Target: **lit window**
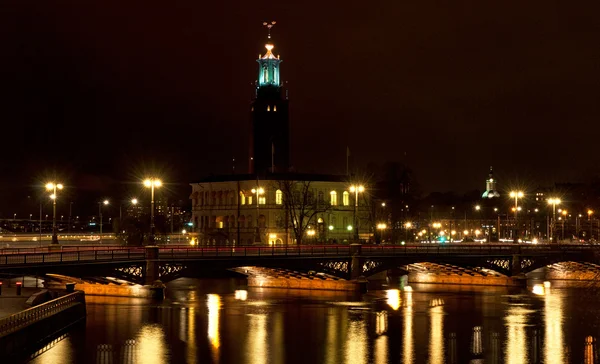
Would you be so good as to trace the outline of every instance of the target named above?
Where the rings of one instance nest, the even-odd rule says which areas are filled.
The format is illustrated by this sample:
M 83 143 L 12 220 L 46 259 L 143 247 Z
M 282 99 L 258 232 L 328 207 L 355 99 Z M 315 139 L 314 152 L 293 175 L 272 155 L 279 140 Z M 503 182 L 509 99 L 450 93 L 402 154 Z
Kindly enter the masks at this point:
M 266 197 L 264 196 L 259 196 L 258 201 L 259 204 L 262 205 L 266 204 Z
M 274 105 L 273 110 L 275 113 L 277 110 L 276 105 Z
M 343 205 L 345 206 L 349 206 L 349 195 L 348 191 L 344 191 L 343 194 Z
M 332 206 L 336 206 L 337 204 L 337 192 L 335 191 L 331 191 L 330 194 L 330 202 Z
M 247 198 L 248 200 L 248 204 L 251 205 L 252 205 L 252 201 L 253 197 L 252 196 L 248 196 Z
M 268 104 L 267 108 L 267 112 L 268 112 L 272 111 L 270 109 L 270 107 Z
M 276 193 L 276 204 L 281 206 L 283 198 L 283 194 L 281 190 L 277 190 Z
M 246 201 L 246 197 L 245 196 L 243 193 L 240 193 L 240 197 L 241 201 L 240 200 L 241 205 L 245 205 Z

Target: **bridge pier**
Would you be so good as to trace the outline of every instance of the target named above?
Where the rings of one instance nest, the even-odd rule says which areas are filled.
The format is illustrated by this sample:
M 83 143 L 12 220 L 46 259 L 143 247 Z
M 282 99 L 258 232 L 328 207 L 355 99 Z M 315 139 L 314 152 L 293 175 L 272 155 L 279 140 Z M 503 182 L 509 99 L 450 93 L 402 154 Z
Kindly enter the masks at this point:
M 351 260 L 350 269 L 350 280 L 357 280 L 363 273 L 363 267 L 365 259 L 361 254 L 362 252 L 362 244 L 351 244 L 350 247 Z
M 145 271 L 144 269 L 143 277 L 145 285 L 149 285 L 152 293 L 152 297 L 158 299 L 164 299 L 165 285 L 159 280 L 160 276 L 159 263 L 159 246 L 146 246 L 145 250 L 146 262 Z

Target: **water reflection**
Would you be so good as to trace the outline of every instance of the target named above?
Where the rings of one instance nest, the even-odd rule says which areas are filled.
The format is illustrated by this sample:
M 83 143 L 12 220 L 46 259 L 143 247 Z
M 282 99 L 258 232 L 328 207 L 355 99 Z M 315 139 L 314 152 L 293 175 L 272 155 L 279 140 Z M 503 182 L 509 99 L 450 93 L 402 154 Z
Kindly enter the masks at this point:
M 346 364 L 358 364 L 367 363 L 368 350 L 366 325 L 362 314 L 355 314 L 355 317 L 351 317 L 348 323 L 348 332 L 346 341 L 345 360 Z
M 33 359 L 33 363 L 74 362 L 97 363 L 192 363 L 289 364 L 320 363 L 332 364 L 401 363 L 406 364 L 429 363 L 433 364 L 520 363 L 597 363 L 596 339 L 589 334 L 596 336 L 598 322 L 589 318 L 600 302 L 594 297 L 581 295 L 582 289 L 552 288 L 547 284 L 535 289 L 540 295 L 519 289 L 511 295 L 489 292 L 487 287 L 442 290 L 415 286 L 418 290 L 395 290 L 371 292 L 363 296 L 328 296 L 324 298 L 313 292 L 290 294 L 265 290 L 259 292 L 239 290 L 231 284 L 190 287 L 189 282 L 184 289 L 196 291 L 172 295 L 181 298 L 155 302 L 147 300 L 117 298 L 89 299 L 87 324 L 80 328 L 80 334 L 71 336 Z
M 221 299 L 219 295 L 215 294 L 208 294 L 207 297 L 208 319 L 208 338 L 211 344 L 211 350 L 214 363 L 218 363 L 219 355 L 220 340 L 219 331 L 219 313 L 221 305 Z
M 398 310 L 400 306 L 401 302 L 400 295 L 400 291 L 397 289 L 391 289 L 386 291 L 387 300 L 386 300 L 388 305 L 394 310 Z
M 563 295 L 551 289 L 549 285 L 545 289 L 544 304 L 544 318 L 545 332 L 544 355 L 545 363 L 561 363 L 565 362 L 564 352 L 563 331 Z
M 144 364 L 159 364 L 169 362 L 167 349 L 165 346 L 165 339 L 162 326 L 155 324 L 149 324 L 142 327 L 136 340 L 138 352 L 137 359 L 137 363 Z
M 381 311 L 376 313 L 375 330 L 376 334 L 378 335 L 382 335 L 386 333 L 387 332 L 388 324 L 388 316 L 387 311 Z
M 197 355 L 196 332 L 196 326 L 195 309 L 192 305 L 192 307 L 187 308 L 187 336 L 186 340 L 187 344 L 186 348 L 187 354 L 187 363 L 197 363 Z
M 429 311 L 430 317 L 430 329 L 429 352 L 429 363 L 436 364 L 444 364 L 444 337 L 443 320 L 444 318 L 443 301 L 439 300 L 435 300 L 430 303 L 431 307 Z
M 380 336 L 375 340 L 374 359 L 375 364 L 387 364 L 388 362 L 387 354 L 388 352 L 388 337 L 386 336 Z
M 327 311 L 327 320 L 326 331 L 327 329 L 325 348 L 325 364 L 337 364 L 341 361 L 339 357 L 340 337 L 345 337 L 345 332 L 341 332 L 342 328 L 340 324 L 342 322 L 346 322 L 345 318 L 340 317 L 342 313 L 346 313 L 347 311 L 334 308 L 329 308 Z
M 248 329 L 246 334 L 248 339 L 247 344 L 246 354 L 245 356 L 249 364 L 264 364 L 269 363 L 267 336 L 267 315 L 263 313 L 256 314 L 248 314 Z
M 597 363 L 597 359 L 595 351 L 595 343 L 596 339 L 591 336 L 587 336 L 585 339 L 584 358 L 584 364 L 595 364 Z
M 406 302 L 404 310 L 404 320 L 403 343 L 402 347 L 403 349 L 403 364 L 412 364 L 414 361 L 414 353 L 413 330 L 413 294 L 412 290 L 406 291 L 405 289 L 405 298 Z
M 527 315 L 532 312 L 521 306 L 512 305 L 508 307 L 507 314 L 505 318 L 505 322 L 507 333 L 505 352 L 506 362 L 507 364 L 528 363 L 528 358 L 526 328 L 528 320 Z

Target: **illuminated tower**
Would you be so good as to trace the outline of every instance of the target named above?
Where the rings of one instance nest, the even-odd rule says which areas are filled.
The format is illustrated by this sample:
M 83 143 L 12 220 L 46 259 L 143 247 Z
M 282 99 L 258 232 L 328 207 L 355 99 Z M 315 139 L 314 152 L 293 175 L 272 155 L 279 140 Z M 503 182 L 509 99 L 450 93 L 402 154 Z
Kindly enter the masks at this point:
M 287 172 L 290 166 L 289 159 L 289 122 L 288 101 L 280 79 L 280 67 L 281 59 L 273 54 L 274 45 L 272 41 L 270 32 L 275 22 L 263 23 L 268 29 L 268 38 L 265 45 L 266 51 L 265 55 L 260 55 L 257 61 L 259 65 L 256 97 L 252 100 L 250 109 L 251 121 L 250 152 L 249 167 L 250 173 L 264 174 L 278 172 L 278 173 Z
M 486 191 L 482 194 L 482 198 L 489 198 L 489 199 L 493 198 L 500 197 L 500 194 L 497 192 L 496 187 L 496 181 L 493 176 L 493 171 L 492 167 L 490 167 L 489 176 L 487 180 L 486 181 Z

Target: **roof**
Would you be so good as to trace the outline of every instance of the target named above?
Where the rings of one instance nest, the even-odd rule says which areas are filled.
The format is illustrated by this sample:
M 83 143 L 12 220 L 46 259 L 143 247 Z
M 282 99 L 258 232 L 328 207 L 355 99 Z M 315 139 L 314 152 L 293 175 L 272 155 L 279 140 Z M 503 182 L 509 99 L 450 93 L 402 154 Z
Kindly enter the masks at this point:
M 251 181 L 255 180 L 268 181 L 277 181 L 281 180 L 296 181 L 307 181 L 330 182 L 349 182 L 348 176 L 342 175 L 312 174 L 298 173 L 277 173 L 273 174 L 260 175 L 254 174 L 235 174 L 229 175 L 211 176 L 204 178 L 199 181 L 194 183 L 226 182 L 237 181 Z

